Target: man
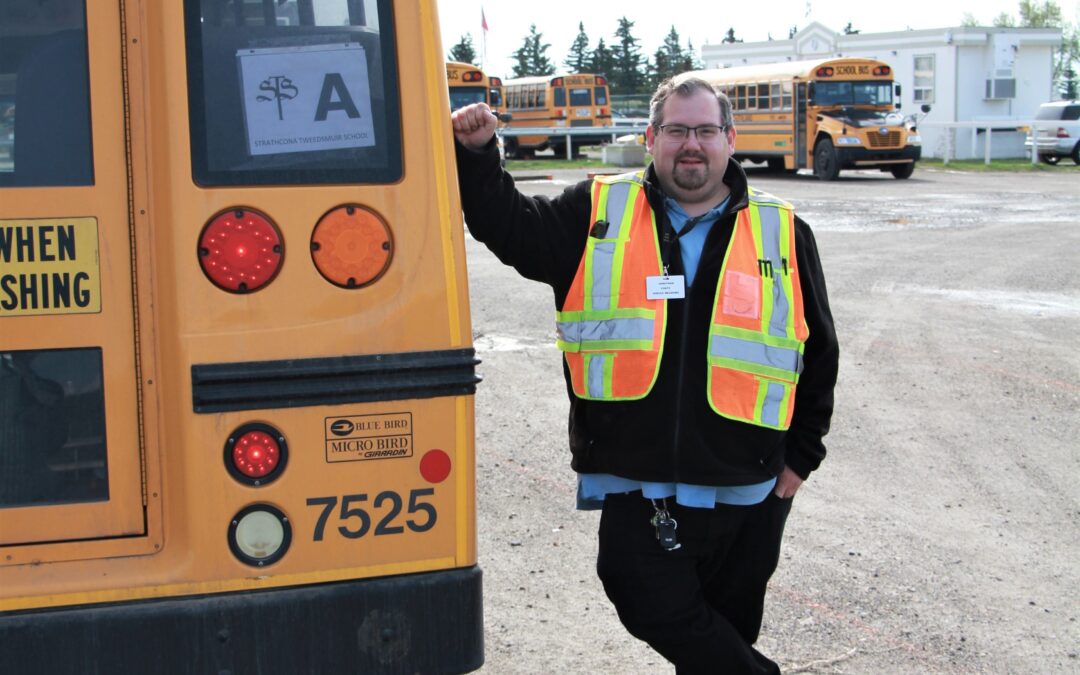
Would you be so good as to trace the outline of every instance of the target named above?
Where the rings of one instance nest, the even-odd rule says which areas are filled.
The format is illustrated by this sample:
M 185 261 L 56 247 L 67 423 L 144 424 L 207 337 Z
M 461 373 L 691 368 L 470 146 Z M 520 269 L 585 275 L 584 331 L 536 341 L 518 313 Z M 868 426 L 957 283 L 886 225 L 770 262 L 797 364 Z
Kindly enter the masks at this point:
M 832 409 L 838 350 L 815 241 L 809 228 L 783 201 L 748 188 L 741 166 L 730 160 L 737 140 L 728 99 L 700 79 L 685 77 L 664 82 L 653 97 L 646 145 L 654 160 L 644 172 L 581 182 L 552 199 L 524 197 L 501 168 L 493 140 L 496 119 L 482 103 L 452 114 L 464 212 L 472 235 L 525 277 L 550 284 L 555 295 L 559 341 L 570 400 L 570 444 L 579 481 L 579 506 L 602 504 L 597 571 L 625 627 L 674 664 L 678 673 L 778 673 L 778 666 L 752 647 L 760 629 L 766 584 L 777 564 L 784 525 L 795 492 L 822 460 Z

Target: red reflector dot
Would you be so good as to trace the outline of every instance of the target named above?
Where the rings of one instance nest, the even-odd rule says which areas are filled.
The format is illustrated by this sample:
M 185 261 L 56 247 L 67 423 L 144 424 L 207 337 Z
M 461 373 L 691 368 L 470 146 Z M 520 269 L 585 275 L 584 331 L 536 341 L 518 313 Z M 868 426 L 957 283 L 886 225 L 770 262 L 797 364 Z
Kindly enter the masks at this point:
M 447 478 L 451 470 L 451 461 L 449 456 L 443 451 L 439 449 L 433 449 L 424 454 L 420 462 L 420 472 L 423 478 L 431 483 L 440 483 Z
M 249 431 L 241 436 L 236 442 L 232 454 L 233 463 L 238 470 L 245 475 L 254 478 L 259 478 L 271 473 L 278 464 L 280 457 L 280 449 L 276 440 L 267 433 L 260 431 Z

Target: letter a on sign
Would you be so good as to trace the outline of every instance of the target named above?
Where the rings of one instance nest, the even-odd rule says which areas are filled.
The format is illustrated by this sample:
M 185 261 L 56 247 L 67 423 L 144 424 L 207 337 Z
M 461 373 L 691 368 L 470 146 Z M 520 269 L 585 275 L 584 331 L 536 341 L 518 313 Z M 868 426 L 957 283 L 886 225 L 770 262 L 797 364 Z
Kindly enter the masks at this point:
M 325 121 L 329 112 L 340 110 L 344 111 L 348 118 L 359 118 L 360 114 L 355 105 L 340 73 L 327 73 L 324 80 L 315 116 L 315 121 Z

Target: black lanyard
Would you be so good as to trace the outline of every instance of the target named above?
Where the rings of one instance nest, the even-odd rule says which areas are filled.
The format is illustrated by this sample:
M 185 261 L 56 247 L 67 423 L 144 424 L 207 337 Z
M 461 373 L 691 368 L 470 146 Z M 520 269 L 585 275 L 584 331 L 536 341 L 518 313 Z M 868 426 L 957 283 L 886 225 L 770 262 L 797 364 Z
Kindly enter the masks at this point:
M 670 218 L 666 223 L 661 250 L 661 258 L 663 275 L 667 277 L 670 263 L 672 248 L 678 239 L 692 231 L 694 227 L 708 216 L 712 212 L 710 212 L 688 219 L 681 229 L 676 233 L 670 222 Z

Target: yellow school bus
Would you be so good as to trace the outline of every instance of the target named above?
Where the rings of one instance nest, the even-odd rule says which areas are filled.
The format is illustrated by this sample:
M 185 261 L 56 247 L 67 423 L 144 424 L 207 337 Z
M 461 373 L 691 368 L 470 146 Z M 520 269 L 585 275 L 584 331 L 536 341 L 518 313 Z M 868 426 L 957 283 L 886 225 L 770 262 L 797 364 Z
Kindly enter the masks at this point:
M 500 78 L 486 75 L 480 68 L 471 64 L 458 62 L 446 62 L 446 73 L 449 89 L 450 102 L 451 110 L 456 110 L 471 104 L 483 102 L 488 104 L 493 110 L 498 111 L 503 107 L 503 86 Z
M 506 109 L 513 117 L 505 126 L 512 128 L 567 127 L 611 127 L 612 119 L 607 79 L 601 75 L 576 73 L 556 76 L 536 76 L 505 80 L 504 87 Z M 566 136 L 542 134 L 518 136 L 506 136 L 505 141 L 507 157 L 530 157 L 535 151 L 553 148 L 558 156 L 566 152 Z M 594 135 L 571 135 L 571 147 L 573 154 L 577 155 L 580 147 L 599 143 L 611 139 L 610 129 Z
M 921 154 L 920 138 L 912 122 L 896 111 L 894 96 L 899 97 L 899 85 L 894 85 L 892 68 L 886 62 L 870 59 L 840 58 L 756 65 L 693 72 L 727 94 L 732 103 L 737 131 L 736 159 L 767 163 L 771 170 L 811 169 L 822 180 L 834 180 L 841 169 L 880 169 L 902 179 L 910 177 Z
M 0 154 L 0 670 L 10 673 L 225 673 L 466 672 L 482 665 L 481 575 L 476 560 L 473 401 L 477 382 L 446 82 L 434 0 L 8 0 L 0 8 L 0 110 L 10 147 Z

